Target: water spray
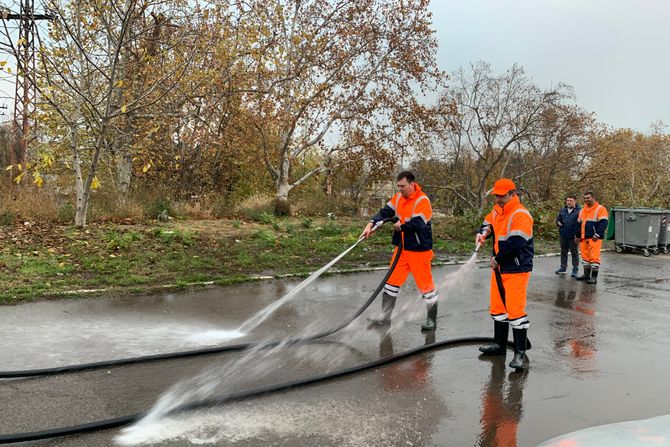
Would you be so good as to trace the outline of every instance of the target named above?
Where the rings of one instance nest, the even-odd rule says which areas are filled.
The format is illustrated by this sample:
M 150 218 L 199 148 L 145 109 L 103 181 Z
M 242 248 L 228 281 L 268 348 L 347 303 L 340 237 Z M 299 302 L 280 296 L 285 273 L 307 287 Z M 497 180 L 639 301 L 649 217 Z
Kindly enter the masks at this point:
M 295 296 L 306 287 L 313 282 L 356 247 L 361 242 L 367 238 L 362 234 L 356 242 L 328 263 L 313 273 L 280 299 L 258 312 L 250 318 L 243 322 L 236 331 L 240 333 L 245 334 L 254 329 L 264 321 L 281 306 Z M 380 228 L 386 222 L 397 222 L 398 218 L 394 217 L 384 219 L 375 223 L 371 230 L 371 234 Z
M 438 349 L 467 344 L 494 341 L 488 337 L 468 337 L 435 342 L 424 346 L 375 361 L 359 365 L 346 369 L 275 385 L 267 386 L 255 389 L 202 400 L 190 403 L 184 403 L 170 410 L 169 414 L 213 407 L 228 403 L 325 382 L 338 378 L 372 369 L 434 349 Z M 51 438 L 124 426 L 138 421 L 148 415 L 148 413 L 138 413 L 130 415 L 74 426 L 38 431 L 0 435 L 0 444 Z M 191 356 L 227 351 L 248 349 L 261 346 L 250 344 L 232 346 L 132 359 L 125 359 L 115 362 L 102 362 L 74 367 L 56 368 L 34 375 L 44 375 L 100 367 L 103 363 L 108 365 L 134 363 L 142 361 Z M 339 326 L 311 336 L 300 339 L 286 339 L 282 343 L 274 342 L 263 343 L 263 348 L 284 346 L 316 340 L 339 331 L 348 326 L 365 311 L 379 293 L 395 268 L 403 248 L 401 244 L 386 275 L 364 305 L 348 320 Z M 475 251 L 470 259 L 457 274 L 464 268 L 473 263 L 481 244 L 477 244 Z M 456 281 L 456 274 L 445 277 L 444 286 Z M 356 243 L 336 259 L 338 260 L 352 249 L 365 238 L 359 237 Z M 372 231 L 377 230 L 386 221 L 391 221 L 395 219 L 388 219 L 375 224 Z M 321 269 L 310 277 L 312 281 L 322 273 Z M 26 374 L 17 374 L 4 377 L 20 377 Z M 305 286 L 306 280 L 300 285 Z M 513 346 L 508 342 L 508 347 Z
M 46 368 L 9 371 L 0 371 L 0 379 L 28 377 L 49 376 L 88 370 L 117 367 L 123 365 L 153 362 L 175 359 L 242 351 L 256 347 L 259 343 L 247 342 L 249 343 L 232 344 L 165 353 L 118 359 L 99 361 L 87 363 Z M 337 326 L 307 337 L 291 339 L 292 343 L 312 341 L 325 337 L 346 327 L 366 310 L 380 293 L 384 285 L 393 272 L 402 252 L 402 247 L 400 247 L 385 275 L 363 305 L 348 319 Z M 386 222 L 396 222 L 398 217 L 392 217 L 376 223 L 372 231 L 376 231 Z M 323 273 L 321 269 L 303 282 L 303 289 L 307 281 L 311 282 L 315 279 L 314 275 Z M 269 347 L 276 346 L 280 342 L 264 342 L 264 346 Z M 354 246 L 361 242 L 365 238 L 359 239 Z M 288 293 L 296 294 L 295 289 Z M 346 250 L 346 254 L 354 247 Z M 246 321 L 243 325 L 250 322 Z

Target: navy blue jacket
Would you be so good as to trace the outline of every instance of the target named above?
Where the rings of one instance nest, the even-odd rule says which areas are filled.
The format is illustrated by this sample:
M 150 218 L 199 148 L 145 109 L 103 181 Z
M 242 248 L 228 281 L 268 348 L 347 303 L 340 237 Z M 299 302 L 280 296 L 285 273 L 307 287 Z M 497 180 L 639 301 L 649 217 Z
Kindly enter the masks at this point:
M 568 213 L 567 205 L 560 209 L 556 219 L 557 227 L 559 222 L 563 222 L 563 226 L 559 226 L 559 233 L 561 237 L 566 239 L 570 239 L 574 238 L 577 230 L 578 224 L 578 218 L 581 207 L 577 204 L 572 213 Z
M 413 251 L 425 251 L 432 250 L 433 246 L 432 229 L 432 209 L 429 198 L 423 193 L 419 185 L 415 184 L 416 191 L 408 198 L 403 198 L 401 194 L 397 193 L 389 201 L 376 215 L 372 217 L 371 222 L 375 223 L 384 219 L 395 216 L 401 219 L 403 223 L 401 227 L 402 233 L 397 231 L 393 231 L 392 244 L 399 247 L 401 240 L 401 234 L 404 233 L 404 250 Z

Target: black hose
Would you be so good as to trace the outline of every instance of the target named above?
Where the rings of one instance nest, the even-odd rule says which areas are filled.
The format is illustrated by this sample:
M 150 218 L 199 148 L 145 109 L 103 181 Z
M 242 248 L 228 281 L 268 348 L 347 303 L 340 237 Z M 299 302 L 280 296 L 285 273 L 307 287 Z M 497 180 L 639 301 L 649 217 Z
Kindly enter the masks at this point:
M 407 351 L 364 364 L 328 373 L 245 391 L 234 393 L 216 398 L 191 403 L 175 408 L 169 414 L 215 407 L 229 403 L 312 385 L 344 377 L 392 363 L 431 350 L 458 346 L 466 344 L 492 342 L 493 338 L 485 337 L 467 337 L 461 338 L 449 339 L 429 344 Z M 0 435 L 0 444 L 5 444 L 32 441 L 72 435 L 109 429 L 128 425 L 143 418 L 147 413 L 143 412 L 74 426 L 30 432 Z
M 216 354 L 220 353 L 240 351 L 259 346 L 266 348 L 274 347 L 280 344 L 290 345 L 315 340 L 332 334 L 344 328 L 350 324 L 367 309 L 379 294 L 398 263 L 403 247 L 401 242 L 392 263 L 384 277 L 364 304 L 348 319 L 337 327 L 309 336 L 278 341 L 272 341 L 257 343 L 248 343 L 211 347 L 192 350 L 150 355 L 121 359 L 101 361 L 81 364 L 39 369 L 8 371 L 0 371 L 0 379 L 27 377 L 46 376 L 126 365 L 131 364 L 143 363 Z M 384 221 L 393 221 L 392 217 Z

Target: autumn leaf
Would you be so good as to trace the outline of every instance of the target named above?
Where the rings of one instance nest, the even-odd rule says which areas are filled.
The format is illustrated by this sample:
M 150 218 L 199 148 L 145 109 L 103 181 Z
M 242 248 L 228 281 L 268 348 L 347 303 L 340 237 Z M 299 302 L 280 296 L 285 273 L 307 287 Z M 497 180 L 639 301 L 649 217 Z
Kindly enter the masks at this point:
M 25 172 L 22 172 L 22 173 L 15 177 L 13 180 L 16 184 L 18 184 L 20 183 L 22 179 L 25 174 Z
M 94 177 L 91 184 L 91 188 L 94 190 L 98 189 L 101 185 L 98 179 L 97 180 L 97 176 L 94 176 Z
M 40 189 L 43 185 L 43 179 L 39 171 L 34 171 L 33 174 L 33 179 L 34 177 L 33 183 L 37 185 Z

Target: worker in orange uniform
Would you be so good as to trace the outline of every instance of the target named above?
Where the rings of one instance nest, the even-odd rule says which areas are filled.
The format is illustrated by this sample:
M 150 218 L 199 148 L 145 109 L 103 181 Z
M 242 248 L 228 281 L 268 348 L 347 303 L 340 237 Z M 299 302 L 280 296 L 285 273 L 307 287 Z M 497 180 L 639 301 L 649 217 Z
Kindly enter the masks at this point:
M 432 248 L 432 208 L 429 199 L 415 180 L 414 174 L 408 170 L 398 173 L 396 184 L 398 191 L 389 201 L 370 221 L 362 232 L 361 237 L 369 237 L 377 223 L 388 218 L 397 217 L 398 221 L 394 225 L 392 243 L 398 247 L 402 241 L 403 249 L 395 268 L 384 287 L 382 299 L 382 311 L 380 316 L 370 319 L 373 323 L 382 325 L 390 322 L 391 316 L 400 288 L 404 283 L 411 272 L 427 308 L 427 320 L 421 325 L 422 330 L 434 330 L 436 326 L 438 294 L 432 277 L 431 264 L 434 255 Z M 394 258 L 398 249 L 397 247 L 394 251 Z
M 585 205 L 580 212 L 577 221 L 578 224 L 575 236 L 575 242 L 579 244 L 582 257 L 583 268 L 584 270 L 583 275 L 577 277 L 576 280 L 585 280 L 590 284 L 596 284 L 600 266 L 600 253 L 602 245 L 602 241 L 608 224 L 608 213 L 607 209 L 596 201 L 592 191 L 586 191 L 583 197 Z
M 529 322 L 525 309 L 527 288 L 533 266 L 534 249 L 533 232 L 533 219 L 529 212 L 521 203 L 517 195 L 515 183 L 511 180 L 503 178 L 496 181 L 492 193 L 495 197 L 494 209 L 486 216 L 475 241 L 479 247 L 490 235 L 494 238 L 493 253 L 490 259 L 491 270 L 490 314 L 494 322 L 494 342 L 490 345 L 478 348 L 485 355 L 505 355 L 509 326 L 512 324 L 515 354 L 509 366 L 516 369 L 525 369 L 527 359 L 525 355 Z

